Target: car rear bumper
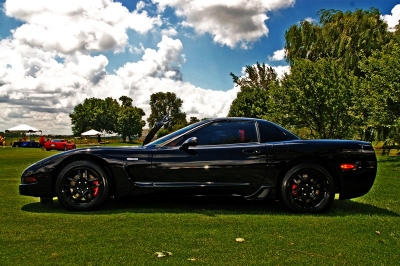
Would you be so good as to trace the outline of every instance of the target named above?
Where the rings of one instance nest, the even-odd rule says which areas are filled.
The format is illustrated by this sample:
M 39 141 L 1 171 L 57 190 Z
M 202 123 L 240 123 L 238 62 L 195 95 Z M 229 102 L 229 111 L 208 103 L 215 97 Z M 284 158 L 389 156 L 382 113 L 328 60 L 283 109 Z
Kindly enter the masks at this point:
M 339 199 L 347 199 L 359 197 L 365 195 L 372 187 L 374 183 L 376 177 L 377 171 L 377 161 L 375 153 L 371 145 L 364 145 L 362 149 L 361 159 L 360 163 L 355 171 L 346 172 L 342 174 L 342 190 Z

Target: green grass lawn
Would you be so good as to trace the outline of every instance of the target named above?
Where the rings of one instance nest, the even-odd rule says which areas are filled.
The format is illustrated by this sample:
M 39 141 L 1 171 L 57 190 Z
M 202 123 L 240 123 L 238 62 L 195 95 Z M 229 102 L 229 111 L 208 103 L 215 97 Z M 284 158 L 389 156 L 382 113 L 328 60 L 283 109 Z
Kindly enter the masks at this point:
M 400 265 L 400 157 L 379 157 L 378 177 L 371 191 L 366 195 L 357 199 L 342 201 L 336 200 L 330 213 L 315 215 L 300 215 L 288 213 L 278 202 L 247 202 L 231 199 L 168 199 L 132 198 L 126 201 L 112 200 L 101 211 L 86 213 L 68 212 L 56 202 L 52 205 L 40 205 L 39 199 L 18 195 L 19 175 L 28 165 L 57 152 L 47 152 L 36 149 L 8 147 L 0 150 L 0 265 Z M 156 257 L 161 251 L 166 257 Z M 243 238 L 239 243 L 236 238 Z

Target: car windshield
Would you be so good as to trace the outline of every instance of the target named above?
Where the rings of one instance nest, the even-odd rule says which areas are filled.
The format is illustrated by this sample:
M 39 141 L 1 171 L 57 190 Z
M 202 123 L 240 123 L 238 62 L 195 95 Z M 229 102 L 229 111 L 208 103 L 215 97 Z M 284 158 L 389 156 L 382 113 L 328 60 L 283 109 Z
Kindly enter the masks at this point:
M 206 122 L 204 121 L 200 121 L 202 122 L 195 123 L 187 126 L 183 128 L 171 133 L 167 135 L 157 139 L 151 142 L 144 146 L 146 146 L 159 145 L 182 134 Z

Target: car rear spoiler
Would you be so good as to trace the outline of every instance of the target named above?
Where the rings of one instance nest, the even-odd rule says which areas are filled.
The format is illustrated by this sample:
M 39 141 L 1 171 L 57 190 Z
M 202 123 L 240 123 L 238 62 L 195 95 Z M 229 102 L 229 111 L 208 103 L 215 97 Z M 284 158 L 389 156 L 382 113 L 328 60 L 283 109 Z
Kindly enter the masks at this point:
M 152 140 L 155 135 L 162 127 L 170 122 L 171 118 L 169 115 L 165 115 L 149 132 L 145 138 L 143 142 L 143 146 L 147 144 Z

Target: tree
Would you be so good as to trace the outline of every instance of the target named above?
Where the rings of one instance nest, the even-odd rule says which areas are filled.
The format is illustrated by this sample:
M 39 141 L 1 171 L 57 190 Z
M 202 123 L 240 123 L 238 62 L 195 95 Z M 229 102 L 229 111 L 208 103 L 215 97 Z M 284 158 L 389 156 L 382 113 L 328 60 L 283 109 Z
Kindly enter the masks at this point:
M 201 121 L 196 117 L 190 117 L 189 122 L 189 124 L 193 124 L 196 123 Z
M 230 117 L 248 117 L 261 118 L 267 115 L 269 108 L 269 95 L 266 91 L 259 88 L 253 88 L 245 87 L 240 89 L 242 90 L 237 93 L 236 99 L 232 103 L 228 115 Z
M 118 114 L 120 106 L 118 102 L 114 99 L 110 97 L 106 97 L 101 103 L 101 112 L 100 110 L 96 120 L 99 129 L 96 128 L 98 127 L 92 127 L 99 131 L 104 131 L 108 133 L 112 133 L 117 131 L 115 127 L 116 123 L 116 118 Z
M 400 40 L 395 38 L 394 38 L 392 42 L 381 51 L 376 51 L 369 57 L 364 59 L 360 64 L 361 69 L 364 71 L 366 76 L 363 83 L 364 86 L 369 93 L 369 97 L 374 100 L 373 109 L 371 112 L 370 124 L 375 126 L 380 125 L 392 126 L 393 125 L 400 125 L 400 71 L 399 67 L 400 63 Z
M 364 58 L 368 58 L 376 51 L 388 44 L 392 35 L 387 29 L 387 23 L 381 19 L 380 13 L 375 7 L 368 10 L 359 10 L 343 12 L 336 10 L 322 10 L 318 12 L 320 19 L 319 24 L 306 21 L 290 27 L 285 34 L 286 59 L 291 65 L 292 73 L 286 77 L 282 91 L 277 91 L 276 101 L 287 110 L 286 116 L 281 116 L 283 125 L 295 125 L 299 127 L 308 127 L 314 137 L 343 138 L 352 138 L 356 131 L 360 132 L 368 128 L 375 103 L 372 97 L 375 93 L 372 88 L 361 87 L 360 83 L 366 74 L 365 70 L 361 68 L 359 62 Z
M 127 96 L 122 96 L 118 99 L 121 101 L 123 107 L 124 106 L 133 106 L 133 99 Z
M 145 122 L 142 118 L 146 113 L 141 109 L 133 106 L 133 99 L 127 96 L 122 96 L 118 99 L 121 101 L 121 105 L 118 111 L 116 122 L 115 131 L 116 133 L 120 134 L 125 143 L 127 137 L 131 142 L 135 138 L 141 137 L 142 132 Z
M 91 126 L 90 125 L 90 121 L 89 123 L 88 118 L 85 113 L 89 113 L 85 110 L 86 105 L 85 107 L 83 104 L 78 104 L 78 105 L 74 107 L 74 112 L 69 114 L 70 120 L 71 118 L 72 131 L 75 136 L 80 135 L 80 133 L 87 131 L 86 129 Z
M 78 104 L 74 109 L 73 113 L 69 114 L 71 119 L 72 129 L 74 135 L 80 135 L 81 133 L 91 129 L 94 129 L 100 131 L 103 129 L 100 123 L 102 114 L 104 113 L 105 109 L 104 110 L 103 100 L 95 98 L 86 98 L 82 104 Z
M 183 102 L 180 98 L 176 97 L 175 93 L 168 92 L 166 93 L 162 92 L 158 92 L 151 95 L 150 100 L 151 113 L 147 120 L 150 128 L 152 128 L 163 116 L 168 115 L 172 117 L 172 119 L 170 123 L 166 125 L 166 129 L 170 132 L 177 129 L 187 125 L 186 114 L 180 110 Z
M 123 105 L 120 106 L 116 100 L 109 97 L 104 99 L 90 98 L 85 99 L 83 103 L 76 106 L 73 112 L 69 115 L 71 119 L 72 129 L 74 135 L 79 135 L 87 130 L 94 129 L 98 131 L 104 131 L 108 133 L 112 133 L 115 132 L 120 134 L 131 139 L 134 136 L 140 136 L 142 128 L 145 122 L 140 119 L 145 115 L 142 109 L 134 107 L 132 105 L 133 100 L 125 95 L 119 98 Z
M 365 77 L 363 80 L 363 86 L 368 93 L 368 97 L 372 102 L 369 106 L 369 130 L 365 132 L 370 135 L 371 139 L 386 140 L 390 139 L 393 141 L 400 142 L 400 137 L 399 133 L 400 125 L 400 71 L 398 66 L 400 65 L 400 27 L 398 24 L 392 39 L 389 44 L 383 47 L 381 51 L 375 51 L 369 58 L 365 57 L 360 63 L 360 67 L 365 73 Z
M 336 10 L 322 10 L 318 12 L 320 19 L 320 23 L 318 24 L 306 21 L 302 21 L 299 25 L 293 25 L 285 32 L 285 39 L 286 59 L 292 66 L 298 58 L 308 59 L 314 62 L 322 58 L 331 58 L 340 59 L 344 67 L 355 73 L 359 77 L 362 73 L 358 67 L 358 63 L 363 56 L 369 57 L 373 51 L 379 49 L 390 41 L 390 34 L 387 30 L 387 23 L 381 19 L 379 10 L 372 8 L 369 10 L 359 10 L 343 12 Z
M 278 80 L 277 79 L 277 74 L 275 70 L 271 67 L 267 67 L 264 62 L 261 66 L 258 61 L 255 65 L 251 66 L 247 65 L 245 70 L 246 76 L 244 77 L 239 77 L 230 72 L 231 77 L 232 76 L 234 84 L 243 88 L 258 88 L 267 91 L 273 86 L 277 84 Z
M 273 102 L 272 104 L 271 94 L 279 85 L 276 72 L 272 67 L 268 67 L 263 63 L 261 66 L 257 61 L 256 65 L 250 66 L 246 66 L 246 77 L 239 77 L 231 73 L 235 85 L 240 86 L 241 90 L 237 93 L 237 97 L 231 104 L 228 116 L 261 118 L 266 116 L 272 109 Z
M 131 106 L 126 106 L 122 105 L 118 113 L 116 125 L 116 133 L 120 134 L 124 142 L 127 138 L 131 141 L 135 138 L 141 137 L 142 132 L 145 122 L 142 118 L 145 114 L 143 110 L 139 108 Z
M 312 137 L 319 138 L 352 138 L 357 128 L 362 125 L 363 117 L 361 105 L 364 104 L 365 97 L 358 78 L 351 72 L 350 72 L 337 61 L 333 59 L 321 59 L 315 62 L 303 59 L 298 59 L 293 64 L 290 75 L 286 75 L 282 82 L 282 88 L 274 96 L 280 109 L 281 124 L 288 127 L 293 125 L 297 128 L 305 127 L 309 129 Z

